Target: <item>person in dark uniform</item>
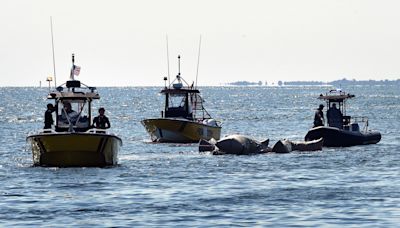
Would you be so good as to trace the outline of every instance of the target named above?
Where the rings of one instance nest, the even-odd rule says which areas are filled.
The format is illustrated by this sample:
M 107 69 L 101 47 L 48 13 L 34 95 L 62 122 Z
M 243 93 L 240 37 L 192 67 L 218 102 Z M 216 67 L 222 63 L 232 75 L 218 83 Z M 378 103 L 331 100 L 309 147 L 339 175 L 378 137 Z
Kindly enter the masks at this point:
M 51 129 L 52 125 L 54 122 L 52 114 L 53 111 L 54 113 L 55 109 L 53 105 L 53 104 L 48 103 L 50 104 L 47 104 L 47 110 L 45 111 L 44 124 L 45 124 L 44 129 Z
M 334 127 L 341 129 L 343 128 L 343 116 L 340 110 L 337 108 L 335 103 L 333 103 L 331 108 L 327 111 L 327 116 L 328 124 L 329 126 Z
M 97 116 L 93 119 L 93 127 L 101 129 L 106 129 L 111 127 L 109 120 L 104 114 L 105 113 L 105 109 L 102 107 L 98 109 L 99 115 Z
M 324 126 L 324 118 L 323 111 L 322 111 L 324 107 L 324 105 L 322 104 L 320 104 L 318 109 L 316 110 L 314 118 L 314 127 L 323 126 Z

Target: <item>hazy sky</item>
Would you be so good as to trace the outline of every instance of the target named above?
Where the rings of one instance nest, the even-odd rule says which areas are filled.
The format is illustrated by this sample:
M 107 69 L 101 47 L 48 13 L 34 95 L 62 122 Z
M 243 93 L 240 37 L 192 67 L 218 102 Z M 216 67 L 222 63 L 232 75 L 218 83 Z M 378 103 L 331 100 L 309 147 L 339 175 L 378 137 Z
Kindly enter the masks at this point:
M 0 86 L 36 86 L 53 73 L 50 27 L 50 16 L 53 17 L 56 59 L 57 85 L 68 79 L 72 53 L 76 54 L 76 65 L 81 66 L 80 80 L 87 84 L 95 86 L 126 86 L 163 85 L 162 78 L 167 75 L 166 34 L 169 38 L 170 70 L 172 78 L 177 72 L 177 54 L 182 56 L 181 73 L 188 82 L 195 81 L 199 36 L 202 35 L 202 41 L 198 85 L 219 85 L 223 83 L 241 80 L 270 82 L 274 81 L 313 80 L 329 81 L 345 77 L 349 79 L 400 79 L 400 1 L 338 0 L 259 0 L 197 0 L 144 0 L 140 1 L 60 0 L 0 0 Z

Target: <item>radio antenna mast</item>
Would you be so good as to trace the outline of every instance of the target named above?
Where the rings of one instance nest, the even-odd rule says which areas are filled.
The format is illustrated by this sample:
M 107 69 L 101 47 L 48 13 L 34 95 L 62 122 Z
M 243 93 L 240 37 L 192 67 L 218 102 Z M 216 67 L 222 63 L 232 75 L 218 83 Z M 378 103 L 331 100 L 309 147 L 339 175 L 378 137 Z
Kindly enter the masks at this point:
M 201 42 L 201 38 L 202 38 L 200 34 L 199 44 L 198 55 L 198 59 L 197 66 L 196 75 L 195 88 L 197 88 L 197 81 L 198 77 L 199 65 L 200 58 Z
M 54 80 L 55 88 L 57 87 L 56 78 L 56 73 L 55 58 L 54 44 L 53 31 L 53 24 L 52 17 L 50 17 L 51 32 L 52 46 L 53 63 L 53 68 Z
M 170 73 L 169 58 L 169 54 L 168 39 L 168 35 L 166 35 L 166 43 L 167 55 L 167 59 L 168 75 L 168 85 L 170 85 Z

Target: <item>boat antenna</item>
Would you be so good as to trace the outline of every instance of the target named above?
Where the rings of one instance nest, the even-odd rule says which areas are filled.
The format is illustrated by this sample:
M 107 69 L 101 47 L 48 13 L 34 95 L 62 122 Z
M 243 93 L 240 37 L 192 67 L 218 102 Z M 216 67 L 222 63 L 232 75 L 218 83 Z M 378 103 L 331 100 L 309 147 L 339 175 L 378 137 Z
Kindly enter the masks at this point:
M 169 58 L 169 54 L 168 39 L 168 35 L 166 35 L 166 41 L 167 57 L 167 61 L 168 73 L 167 71 L 168 75 L 168 84 L 170 84 L 170 73 Z
M 55 88 L 57 87 L 56 78 L 56 73 L 55 58 L 54 44 L 53 31 L 53 24 L 52 17 L 50 17 L 51 34 L 52 46 L 52 50 L 53 62 L 53 66 L 54 82 Z
M 200 34 L 199 42 L 198 57 L 197 66 L 196 75 L 195 88 L 197 88 L 197 81 L 198 77 L 199 65 L 200 58 L 201 42 L 201 38 L 202 38 Z
M 181 76 L 180 69 L 180 55 L 178 55 L 178 75 L 177 76 L 179 81 L 180 79 L 180 74 Z
M 73 80 L 74 80 L 74 67 L 75 69 L 74 60 L 74 54 L 72 54 L 72 66 L 70 75 L 70 79 Z

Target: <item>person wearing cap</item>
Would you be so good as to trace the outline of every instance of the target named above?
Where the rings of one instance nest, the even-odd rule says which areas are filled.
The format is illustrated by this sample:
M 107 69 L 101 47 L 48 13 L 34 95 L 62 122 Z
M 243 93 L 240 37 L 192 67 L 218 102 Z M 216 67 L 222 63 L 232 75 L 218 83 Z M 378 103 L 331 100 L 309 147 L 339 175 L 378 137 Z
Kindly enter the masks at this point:
M 106 110 L 102 107 L 98 109 L 99 115 L 94 118 L 93 121 L 93 127 L 101 129 L 106 129 L 111 127 L 108 117 L 107 117 L 104 115 L 105 111 Z
M 322 111 L 324 107 L 324 105 L 322 104 L 320 104 L 318 109 L 316 110 L 314 118 L 314 127 L 323 126 L 324 126 L 324 118 L 323 111 Z
M 47 110 L 45 111 L 44 124 L 45 124 L 44 129 L 51 129 L 52 125 L 54 122 L 52 114 L 53 111 L 54 113 L 55 109 L 53 105 L 54 104 L 49 103 L 48 105 L 47 103 Z

